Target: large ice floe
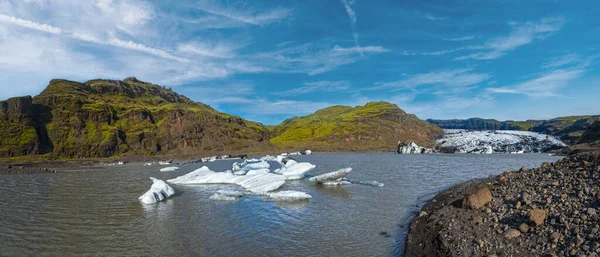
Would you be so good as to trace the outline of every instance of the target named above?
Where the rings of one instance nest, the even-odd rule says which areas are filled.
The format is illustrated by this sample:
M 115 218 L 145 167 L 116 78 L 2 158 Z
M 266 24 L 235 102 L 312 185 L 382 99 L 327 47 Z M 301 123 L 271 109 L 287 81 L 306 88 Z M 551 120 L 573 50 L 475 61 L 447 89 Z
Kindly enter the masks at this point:
M 483 154 L 500 153 L 535 153 L 544 152 L 555 149 L 566 147 L 566 145 L 558 139 L 552 136 L 528 131 L 511 131 L 507 130 L 487 131 L 474 131 L 446 129 L 443 138 L 436 140 L 440 147 L 446 151 L 460 153 L 479 153 Z
M 317 166 L 307 162 L 301 162 L 299 163 L 295 160 L 291 158 L 284 156 L 277 156 L 277 161 L 282 167 L 273 171 L 275 173 L 280 174 L 284 176 L 286 180 L 295 180 L 304 178 L 308 172 L 312 171 L 316 167 Z
M 207 167 L 206 166 L 176 178 L 168 180 L 169 183 L 178 184 L 236 184 L 255 194 L 263 194 L 277 189 L 285 183 L 285 177 L 281 175 L 269 173 L 265 173 L 253 175 L 234 175 L 231 171 L 219 172 L 212 171 Z
M 162 201 L 174 195 L 175 194 L 175 190 L 162 180 L 157 179 L 152 177 L 149 178 L 153 181 L 152 186 L 146 193 L 139 197 L 140 201 L 145 204 L 153 204 L 157 202 Z

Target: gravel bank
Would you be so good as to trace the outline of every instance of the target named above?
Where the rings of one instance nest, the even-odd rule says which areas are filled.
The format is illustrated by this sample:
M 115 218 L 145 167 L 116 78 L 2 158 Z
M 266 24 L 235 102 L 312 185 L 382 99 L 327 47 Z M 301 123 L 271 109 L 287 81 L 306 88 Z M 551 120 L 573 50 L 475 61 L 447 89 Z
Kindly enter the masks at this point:
M 417 217 L 412 221 L 407 239 L 406 256 L 600 256 L 600 158 L 598 153 L 587 153 L 566 158 L 551 164 L 545 163 L 539 168 L 507 172 L 489 179 L 473 181 L 458 185 L 439 194 L 427 203 Z

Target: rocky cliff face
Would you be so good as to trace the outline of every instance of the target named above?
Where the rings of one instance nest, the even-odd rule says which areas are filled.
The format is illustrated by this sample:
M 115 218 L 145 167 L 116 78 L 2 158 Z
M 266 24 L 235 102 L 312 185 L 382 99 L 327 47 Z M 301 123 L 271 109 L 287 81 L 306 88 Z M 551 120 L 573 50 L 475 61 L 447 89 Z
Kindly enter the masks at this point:
M 244 120 L 238 117 L 221 113 L 203 104 L 194 102 L 164 87 L 140 81 L 134 78 L 129 78 L 122 81 L 114 80 L 94 80 L 83 83 L 64 80 L 52 80 L 46 89 L 39 95 L 33 98 L 29 97 L 12 98 L 0 103 L 0 157 L 50 153 L 53 157 L 105 157 L 122 154 L 194 154 L 218 152 L 243 152 L 249 149 L 258 150 L 272 147 L 267 140 L 268 130 L 261 124 Z
M 385 102 L 374 102 L 361 106 L 354 107 L 344 106 L 334 106 L 319 110 L 308 116 L 290 118 L 272 129 L 274 137 L 270 140 L 275 145 L 286 148 L 294 147 L 325 151 L 343 150 L 348 151 L 362 151 L 366 150 L 377 151 L 389 151 L 396 148 L 398 140 L 417 143 L 419 145 L 430 147 L 434 145 L 434 139 L 442 134 L 441 129 L 418 118 L 414 115 L 408 114 L 393 104 Z

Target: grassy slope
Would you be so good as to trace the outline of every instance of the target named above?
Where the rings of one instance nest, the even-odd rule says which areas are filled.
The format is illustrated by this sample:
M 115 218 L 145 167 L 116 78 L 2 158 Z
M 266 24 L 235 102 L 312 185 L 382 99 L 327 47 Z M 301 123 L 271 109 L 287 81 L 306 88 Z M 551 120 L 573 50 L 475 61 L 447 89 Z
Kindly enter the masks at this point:
M 304 148 L 319 150 L 340 150 L 361 151 L 366 150 L 387 151 L 394 149 L 398 140 L 407 141 L 414 141 L 418 144 L 431 146 L 433 138 L 441 133 L 440 129 L 421 120 L 413 115 L 407 114 L 395 105 L 384 102 L 374 102 L 353 108 L 346 106 L 333 106 L 317 111 L 313 114 L 302 117 L 294 117 L 273 128 L 273 137 L 270 141 L 279 147 L 299 149 Z

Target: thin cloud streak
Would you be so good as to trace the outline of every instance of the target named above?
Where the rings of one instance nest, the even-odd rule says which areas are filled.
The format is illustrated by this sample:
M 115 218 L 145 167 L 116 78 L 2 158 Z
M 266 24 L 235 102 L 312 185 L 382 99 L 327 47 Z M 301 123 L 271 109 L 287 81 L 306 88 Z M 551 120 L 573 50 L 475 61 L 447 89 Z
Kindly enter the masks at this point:
M 39 23 L 27 20 L 22 19 L 15 17 L 2 14 L 0 14 L 0 22 L 14 25 L 39 31 L 54 34 L 60 34 L 62 30 L 60 28 L 56 27 L 46 24 Z

